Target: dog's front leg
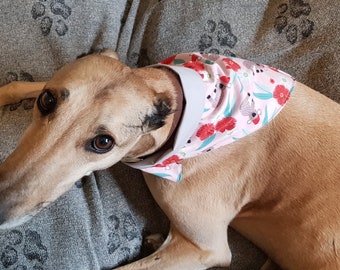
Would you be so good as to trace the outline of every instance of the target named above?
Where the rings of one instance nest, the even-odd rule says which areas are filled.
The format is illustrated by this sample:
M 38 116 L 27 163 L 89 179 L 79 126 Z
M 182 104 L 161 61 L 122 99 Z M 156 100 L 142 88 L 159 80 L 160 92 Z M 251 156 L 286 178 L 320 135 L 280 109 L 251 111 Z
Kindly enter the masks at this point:
M 200 270 L 207 269 L 207 259 L 211 256 L 210 251 L 204 251 L 182 235 L 182 234 L 173 227 L 172 227 L 168 236 L 166 240 L 162 246 L 154 253 L 147 257 L 130 264 L 118 268 L 115 270 L 160 270 L 158 269 L 167 270 L 176 270 L 180 269 L 191 270 Z
M 36 98 L 42 90 L 44 87 L 46 83 L 44 82 L 12 82 L 8 84 L 1 87 L 0 88 L 0 106 L 7 105 L 7 104 L 16 103 L 24 99 L 31 98 Z
M 153 254 L 143 259 L 128 265 L 118 268 L 120 270 L 134 270 L 138 269 L 159 270 L 176 270 L 180 269 L 193 270 L 207 269 L 214 266 L 224 267 L 229 265 L 231 261 L 231 253 L 228 246 L 227 231 L 228 224 L 234 215 L 234 211 L 226 210 L 224 197 L 213 196 L 213 193 L 218 191 L 218 187 L 213 187 L 211 192 L 203 192 L 202 185 L 198 184 L 199 179 L 196 178 L 196 182 L 191 179 L 185 179 L 180 183 L 176 183 L 162 179 L 158 179 L 150 175 L 144 175 L 150 190 L 157 202 L 169 218 L 171 222 L 171 228 L 169 236 L 162 246 Z

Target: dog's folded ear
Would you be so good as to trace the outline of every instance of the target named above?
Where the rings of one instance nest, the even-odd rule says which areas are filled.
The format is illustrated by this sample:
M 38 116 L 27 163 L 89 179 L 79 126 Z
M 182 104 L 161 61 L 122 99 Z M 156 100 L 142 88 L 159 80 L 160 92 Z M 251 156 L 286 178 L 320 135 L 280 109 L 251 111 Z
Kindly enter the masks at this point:
M 153 111 L 149 114 L 145 115 L 145 117 L 143 121 L 143 130 L 144 132 L 148 132 L 162 127 L 165 123 L 167 116 L 174 112 L 172 112 L 171 103 L 169 99 L 165 97 L 161 96 L 159 96 L 155 98 L 152 110 Z
M 112 50 L 108 49 L 104 49 L 100 54 L 101 55 L 107 56 L 113 58 L 117 60 L 119 60 L 119 56 L 118 53 Z
M 77 59 L 84 57 L 88 55 L 97 54 L 107 56 L 113 58 L 117 60 L 119 60 L 119 56 L 118 53 L 112 50 L 108 49 L 90 49 L 90 51 L 86 53 L 84 53 L 78 56 Z

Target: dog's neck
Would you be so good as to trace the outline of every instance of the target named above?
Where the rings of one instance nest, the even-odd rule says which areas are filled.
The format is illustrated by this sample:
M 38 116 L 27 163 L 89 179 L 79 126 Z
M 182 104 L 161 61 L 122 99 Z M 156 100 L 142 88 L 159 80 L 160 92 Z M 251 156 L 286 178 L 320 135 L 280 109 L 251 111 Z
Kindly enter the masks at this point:
M 147 134 L 143 135 L 136 145 L 122 161 L 124 162 L 131 163 L 137 162 L 154 153 L 163 149 L 171 147 L 178 125 L 180 121 L 185 103 L 184 96 L 179 76 L 175 72 L 168 68 L 160 66 L 155 67 L 150 67 L 146 68 L 156 76 L 158 81 L 161 80 L 164 85 L 166 85 L 166 93 L 172 101 L 171 104 L 171 114 L 167 118 L 164 126 L 158 129 L 154 130 Z M 154 74 L 160 75 L 158 77 Z
M 169 69 L 164 67 L 160 67 L 160 69 L 167 73 L 168 76 L 170 80 L 170 82 L 174 87 L 176 98 L 175 96 L 176 102 L 176 106 L 173 111 L 173 118 L 171 122 L 171 127 L 168 135 L 166 141 L 163 143 L 166 144 L 173 135 L 174 134 L 182 115 L 184 104 L 185 103 L 182 86 L 181 85 L 179 77 L 175 72 Z
M 185 101 L 184 99 L 183 90 L 180 81 L 179 76 L 175 72 L 168 68 L 164 67 L 155 67 L 155 69 L 158 69 L 165 73 L 166 73 L 168 79 L 167 85 L 172 88 L 170 92 L 174 97 L 175 103 L 173 104 L 172 113 L 168 118 L 168 120 L 162 130 L 168 130 L 167 134 L 168 135 L 164 137 L 164 141 L 158 145 L 156 150 L 155 148 L 150 154 L 171 147 L 174 140 L 175 133 L 181 118 Z M 143 159 L 145 156 L 143 154 Z

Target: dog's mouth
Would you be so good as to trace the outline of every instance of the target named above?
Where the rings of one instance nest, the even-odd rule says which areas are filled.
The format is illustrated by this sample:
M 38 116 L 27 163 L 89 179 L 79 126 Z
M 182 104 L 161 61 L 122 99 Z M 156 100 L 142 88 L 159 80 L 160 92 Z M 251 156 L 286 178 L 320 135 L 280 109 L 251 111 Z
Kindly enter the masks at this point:
M 25 223 L 35 216 L 39 211 L 40 210 L 36 210 L 31 213 L 15 217 L 10 219 L 6 219 L 0 220 L 0 230 L 4 230 L 19 226 Z
M 0 230 L 11 229 L 11 228 L 19 226 L 29 221 L 40 212 L 48 205 L 51 203 L 44 202 L 39 204 L 30 211 L 26 213 L 22 214 L 16 215 L 13 217 L 8 213 L 11 211 L 7 211 L 1 210 L 0 213 Z

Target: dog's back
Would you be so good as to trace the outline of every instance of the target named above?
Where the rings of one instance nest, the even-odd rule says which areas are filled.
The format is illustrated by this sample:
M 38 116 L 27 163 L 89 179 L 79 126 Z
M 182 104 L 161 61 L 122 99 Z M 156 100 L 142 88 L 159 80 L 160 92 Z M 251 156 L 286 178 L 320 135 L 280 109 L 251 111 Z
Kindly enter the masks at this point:
M 258 170 L 253 176 L 253 181 L 268 181 L 265 185 L 257 183 L 259 198 L 246 205 L 234 221 L 233 226 L 263 248 L 284 269 L 340 269 L 340 142 L 339 105 L 316 92 L 299 83 L 296 90 L 286 107 L 277 118 L 266 128 L 260 131 L 262 137 L 267 138 L 265 144 L 266 150 L 262 155 L 268 158 L 259 161 Z

